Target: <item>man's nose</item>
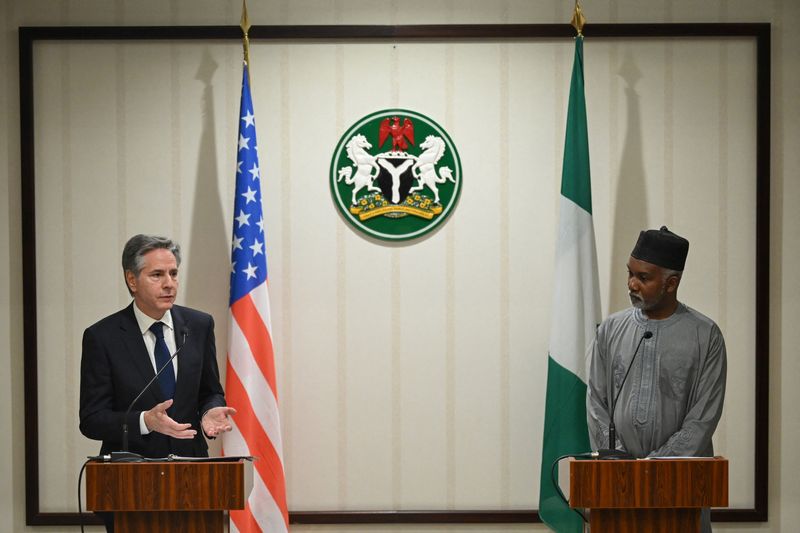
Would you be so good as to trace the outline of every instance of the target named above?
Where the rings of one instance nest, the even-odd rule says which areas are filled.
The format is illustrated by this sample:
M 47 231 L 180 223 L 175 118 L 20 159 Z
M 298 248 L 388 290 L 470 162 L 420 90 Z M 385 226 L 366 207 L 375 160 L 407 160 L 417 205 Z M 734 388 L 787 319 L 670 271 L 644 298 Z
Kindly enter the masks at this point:
M 637 292 L 638 288 L 638 283 L 635 277 L 630 277 L 628 280 L 628 287 L 629 291 L 633 292 Z

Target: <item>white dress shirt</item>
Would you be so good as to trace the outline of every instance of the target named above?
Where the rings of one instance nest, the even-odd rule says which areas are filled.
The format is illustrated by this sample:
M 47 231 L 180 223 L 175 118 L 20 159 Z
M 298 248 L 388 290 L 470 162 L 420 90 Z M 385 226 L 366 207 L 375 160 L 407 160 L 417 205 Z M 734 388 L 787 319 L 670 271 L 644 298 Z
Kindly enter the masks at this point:
M 170 354 L 174 354 L 177 350 L 173 320 L 169 309 L 160 320 L 156 320 L 150 317 L 140 310 L 134 301 L 133 311 L 143 338 L 154 372 L 158 371 L 156 364 L 154 351 L 156 340 L 155 334 L 149 330 L 153 323 L 161 321 L 163 325 L 164 339 Z M 141 412 L 139 421 L 140 433 L 144 435 L 151 433 L 144 421 L 144 412 Z M 174 373 L 177 381 L 178 371 L 178 357 L 174 357 L 172 362 Z

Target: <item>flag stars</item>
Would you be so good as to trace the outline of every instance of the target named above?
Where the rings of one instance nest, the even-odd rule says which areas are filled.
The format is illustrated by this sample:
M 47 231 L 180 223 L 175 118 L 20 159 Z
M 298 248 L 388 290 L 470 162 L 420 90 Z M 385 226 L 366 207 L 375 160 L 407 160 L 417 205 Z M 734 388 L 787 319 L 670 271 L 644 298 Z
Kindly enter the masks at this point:
M 246 115 L 240 118 L 245 122 L 245 127 L 255 126 L 254 125 L 254 119 L 255 117 L 250 110 L 248 110 Z
M 255 273 L 258 267 L 259 266 L 253 265 L 249 262 L 248 263 L 248 268 L 244 269 L 243 271 L 247 276 L 247 280 L 257 277 Z
M 251 202 L 255 202 L 256 200 L 255 195 L 256 197 L 257 192 L 256 190 L 252 190 L 248 185 L 248 190 L 244 193 L 240 193 L 242 194 L 240 195 L 246 199 L 246 203 L 245 205 L 249 204 Z
M 252 180 L 256 180 L 260 178 L 260 170 L 257 164 L 255 163 L 254 162 L 253 167 L 253 168 L 249 170 L 252 176 Z
M 239 216 L 235 217 L 235 219 L 239 224 L 239 228 L 240 228 L 246 225 L 250 225 L 249 220 L 250 214 L 245 214 L 243 210 L 240 210 Z
M 261 172 L 258 156 L 259 149 L 256 131 L 255 119 L 246 78 L 243 83 L 242 99 L 239 116 L 238 149 L 236 172 L 236 184 L 233 196 L 234 203 L 233 210 L 234 229 L 231 244 L 231 255 L 229 263 L 231 271 L 231 297 L 239 296 L 253 285 L 267 276 L 266 259 L 266 245 L 264 221 L 262 210 Z
M 253 257 L 257 256 L 258 254 L 262 254 L 263 256 L 263 243 L 259 242 L 256 238 L 253 245 L 249 246 L 249 247 L 253 252 Z

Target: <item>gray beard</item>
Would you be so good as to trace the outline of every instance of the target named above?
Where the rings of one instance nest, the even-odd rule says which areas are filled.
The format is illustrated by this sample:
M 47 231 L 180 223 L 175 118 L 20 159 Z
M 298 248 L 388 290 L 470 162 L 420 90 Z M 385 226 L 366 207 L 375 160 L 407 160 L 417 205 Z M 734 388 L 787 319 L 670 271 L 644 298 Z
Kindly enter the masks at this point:
M 662 290 L 659 295 L 658 299 L 649 303 L 647 303 L 641 298 L 629 292 L 629 296 L 631 303 L 633 307 L 643 311 L 648 311 L 657 307 L 658 305 L 663 299 L 667 291 Z
M 631 293 L 629 293 L 629 298 L 633 307 L 641 310 L 645 310 L 645 304 L 643 300 L 637 296 Z

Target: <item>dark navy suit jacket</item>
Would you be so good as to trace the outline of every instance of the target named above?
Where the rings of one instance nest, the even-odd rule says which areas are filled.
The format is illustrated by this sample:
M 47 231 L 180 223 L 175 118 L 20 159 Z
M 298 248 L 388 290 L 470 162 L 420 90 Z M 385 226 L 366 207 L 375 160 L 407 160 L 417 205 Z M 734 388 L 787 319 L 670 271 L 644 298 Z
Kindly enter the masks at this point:
M 80 431 L 88 438 L 102 441 L 101 454 L 121 450 L 124 412 L 136 396 L 155 375 L 144 341 L 133 311 L 133 304 L 103 319 L 85 330 L 82 347 L 80 399 Z M 168 412 L 169 416 L 178 423 L 191 423 L 197 434 L 194 439 L 174 439 L 159 433 L 140 434 L 139 423 L 140 413 L 166 400 L 156 380 L 135 404 L 127 418 L 130 451 L 149 457 L 164 457 L 170 454 L 200 457 L 207 455 L 207 446 L 200 424 L 200 418 L 210 408 L 225 405 L 224 394 L 220 382 L 216 354 L 213 317 L 205 313 L 176 305 L 171 310 L 178 354 L 178 371 L 174 401 Z

